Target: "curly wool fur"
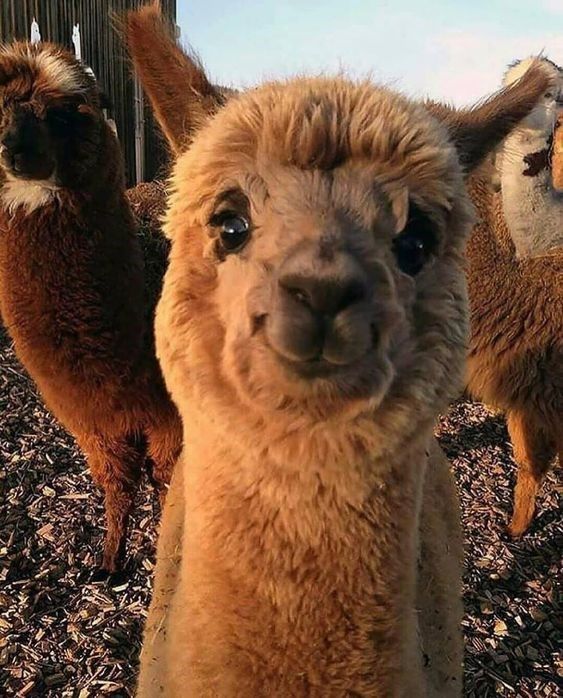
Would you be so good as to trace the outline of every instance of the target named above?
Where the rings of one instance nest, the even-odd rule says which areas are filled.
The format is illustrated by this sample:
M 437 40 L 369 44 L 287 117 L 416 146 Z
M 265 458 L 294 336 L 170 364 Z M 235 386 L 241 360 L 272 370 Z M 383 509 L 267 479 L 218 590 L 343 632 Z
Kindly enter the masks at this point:
M 135 216 L 142 226 L 146 226 L 151 230 L 158 231 L 160 230 L 166 206 L 166 192 L 164 184 L 158 181 L 140 183 L 133 187 L 127 190 L 126 194 L 128 201 Z
M 0 74 L 3 78 L 4 108 L 0 108 L 3 126 L 8 127 L 10 99 L 25 85 L 33 100 L 29 108 L 35 114 L 45 112 L 52 100 L 65 102 L 71 122 L 64 134 L 64 160 L 58 159 L 54 176 L 60 182 L 56 195 L 31 208 L 20 201 L 11 206 L 3 196 L 10 173 L 0 173 L 0 311 L 18 357 L 38 387 L 49 409 L 75 437 L 86 456 L 95 482 L 104 489 L 108 526 L 103 561 L 103 568 L 111 573 L 118 568 L 124 551 L 127 520 L 145 463 L 162 491 L 180 449 L 181 434 L 179 418 L 165 388 L 155 357 L 152 333 L 145 311 L 147 301 L 142 253 L 135 222 L 125 196 L 122 159 L 119 146 L 96 103 L 95 87 L 84 74 L 78 111 L 68 104 L 69 94 L 57 92 L 56 86 L 45 87 L 44 65 L 54 64 L 36 56 L 52 55 L 66 63 L 71 76 L 81 76 L 73 57 L 48 45 L 37 48 L 16 44 L 12 49 L 5 47 L 0 55 Z M 21 187 L 33 187 L 35 182 L 17 179 Z M 83 100 L 89 111 L 80 116 Z M 64 169 L 67 163 L 75 178 Z

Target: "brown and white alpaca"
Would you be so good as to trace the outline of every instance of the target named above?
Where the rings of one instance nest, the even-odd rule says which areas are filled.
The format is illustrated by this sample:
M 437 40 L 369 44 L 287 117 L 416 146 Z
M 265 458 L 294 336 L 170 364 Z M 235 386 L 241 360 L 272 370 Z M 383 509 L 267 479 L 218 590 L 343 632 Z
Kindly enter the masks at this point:
M 125 32 L 136 69 L 178 158 L 171 180 L 172 194 L 164 228 L 173 245 L 156 320 L 157 347 L 165 378 L 185 424 L 184 452 L 173 476 L 160 535 L 154 595 L 144 639 L 138 696 L 459 696 L 461 692 L 460 572 L 461 550 L 456 496 L 448 466 L 432 435 L 435 418 L 458 388 L 465 353 L 467 316 L 462 249 L 473 218 L 459 160 L 470 171 L 534 105 L 549 81 L 537 67 L 519 84 L 476 110 L 462 113 L 416 104 L 386 89 L 342 79 L 300 79 L 268 84 L 230 99 L 225 106 L 199 65 L 174 44 L 153 5 L 126 17 Z M 430 115 L 430 109 L 440 111 L 446 126 Z
M 486 172 L 472 180 L 471 193 L 479 214 L 479 220 L 468 242 L 468 280 L 471 315 L 471 333 L 467 379 L 469 391 L 480 400 L 505 412 L 515 457 L 519 467 L 510 533 L 515 536 L 522 535 L 534 516 L 536 493 L 557 452 L 561 461 L 563 453 L 563 193 L 554 190 L 550 167 L 553 132 L 558 108 L 563 108 L 563 70 L 544 58 L 541 65 L 554 82 L 536 108 L 504 142 L 496 161 L 500 182 L 500 193 L 493 192 Z M 504 82 L 509 85 L 519 78 L 532 61 L 528 59 L 511 66 Z
M 102 563 L 103 571 L 115 572 L 124 553 L 127 522 L 145 463 L 161 492 L 181 447 L 181 421 L 166 391 L 155 356 L 152 325 L 146 314 L 147 303 L 141 246 L 136 234 L 136 224 L 125 196 L 122 156 L 117 140 L 103 117 L 97 83 L 69 53 L 53 45 L 17 43 L 0 48 L 0 314 L 14 342 L 16 354 L 37 385 L 49 409 L 73 433 L 86 456 L 94 479 L 104 490 L 108 526 Z

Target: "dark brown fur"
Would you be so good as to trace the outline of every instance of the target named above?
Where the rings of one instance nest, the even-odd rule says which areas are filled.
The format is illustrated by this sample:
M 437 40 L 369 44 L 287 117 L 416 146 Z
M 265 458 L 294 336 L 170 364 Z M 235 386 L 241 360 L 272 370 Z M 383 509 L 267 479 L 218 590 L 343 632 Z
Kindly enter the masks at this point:
M 563 254 L 561 250 L 540 257 L 516 259 L 514 247 L 503 216 L 501 195 L 491 191 L 487 177 L 484 175 L 471 181 L 471 193 L 479 215 L 479 222 L 475 227 L 468 244 L 468 280 L 471 315 L 471 338 L 468 362 L 468 388 L 473 395 L 487 403 L 505 411 L 516 460 L 519 465 L 513 516 L 510 528 L 512 535 L 521 535 L 527 528 L 533 518 L 536 494 L 544 476 L 557 453 L 561 461 L 563 449 Z
M 119 145 L 85 84 L 83 104 L 89 111 L 79 136 L 70 128 L 67 143 L 68 162 L 81 175 L 65 182 L 65 171 L 57 170 L 58 181 L 63 183 L 55 197 L 30 212 L 23 207 L 8 208 L 0 198 L 0 311 L 19 358 L 39 388 L 48 407 L 75 437 L 86 455 L 94 480 L 104 489 L 108 527 L 102 567 L 111 573 L 118 568 L 124 551 L 127 521 L 145 462 L 150 475 L 161 491 L 168 480 L 180 448 L 181 429 L 178 415 L 166 391 L 155 356 L 151 324 L 147 323 L 144 262 L 136 224 L 125 195 L 122 157 Z M 36 84 L 30 99 L 48 110 L 50 99 Z M 0 172 L 0 194 L 7 175 Z M 27 76 L 25 84 L 34 87 L 33 77 Z M 57 51 L 72 66 L 72 57 Z M 15 45 L 15 56 L 27 49 Z M 6 57 L 0 54 L 0 75 Z M 67 98 L 52 91 L 55 99 Z

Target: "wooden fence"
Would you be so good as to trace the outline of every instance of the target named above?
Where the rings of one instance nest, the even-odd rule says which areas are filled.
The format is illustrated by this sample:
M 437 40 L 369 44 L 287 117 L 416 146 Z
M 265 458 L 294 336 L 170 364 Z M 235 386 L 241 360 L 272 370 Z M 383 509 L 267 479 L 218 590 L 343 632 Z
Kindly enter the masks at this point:
M 111 25 L 111 12 L 119 13 L 142 4 L 142 0 L 0 0 L 0 42 L 8 42 L 17 39 L 29 39 L 32 19 L 36 18 L 43 40 L 59 43 L 73 51 L 72 30 L 74 25 L 79 24 L 81 38 L 82 58 L 94 71 L 102 87 L 110 98 L 112 105 L 111 115 L 116 121 L 119 137 L 125 156 L 128 182 L 132 184 L 140 180 L 151 180 L 166 166 L 167 153 L 161 136 L 147 107 L 139 99 L 140 92 L 135 90 L 135 82 L 131 75 L 131 68 L 119 38 Z M 174 22 L 176 18 L 176 0 L 161 0 L 163 11 Z

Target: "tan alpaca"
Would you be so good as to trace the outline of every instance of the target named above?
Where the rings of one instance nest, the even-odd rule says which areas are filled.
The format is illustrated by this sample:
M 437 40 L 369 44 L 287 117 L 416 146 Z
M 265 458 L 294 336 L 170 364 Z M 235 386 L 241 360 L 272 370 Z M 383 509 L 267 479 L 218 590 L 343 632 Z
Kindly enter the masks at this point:
M 478 212 L 478 222 L 468 242 L 468 278 L 471 318 L 471 334 L 467 370 L 468 389 L 475 397 L 505 412 L 518 470 L 510 532 L 513 536 L 523 535 L 533 519 L 537 491 L 556 454 L 563 459 L 563 195 L 553 190 L 559 176 L 558 148 L 561 136 L 553 133 L 557 115 L 557 105 L 563 98 L 563 70 L 544 58 L 541 65 L 554 82 L 535 109 L 505 141 L 496 160 L 500 178 L 500 193 L 493 193 L 486 172 L 472 179 L 470 190 Z M 531 58 L 512 65 L 504 82 L 511 83 L 523 73 Z M 555 146 L 553 160 L 550 156 L 552 138 Z
M 444 110 L 443 118 L 452 120 L 459 150 L 448 140 L 447 129 L 424 108 L 385 89 L 341 79 L 304 79 L 268 84 L 219 104 L 201 68 L 171 42 L 153 7 L 128 16 L 126 35 L 136 67 L 177 157 L 165 229 L 173 244 L 157 321 L 157 345 L 166 380 L 186 426 L 184 454 L 173 476 L 160 536 L 154 596 L 145 635 L 138 695 L 145 697 L 454 696 L 461 695 L 460 570 L 461 551 L 456 498 L 448 465 L 431 435 L 435 417 L 459 386 L 467 329 L 462 250 L 472 218 L 458 157 L 471 169 L 531 108 L 548 82 L 540 70 L 483 110 L 459 116 Z

